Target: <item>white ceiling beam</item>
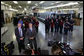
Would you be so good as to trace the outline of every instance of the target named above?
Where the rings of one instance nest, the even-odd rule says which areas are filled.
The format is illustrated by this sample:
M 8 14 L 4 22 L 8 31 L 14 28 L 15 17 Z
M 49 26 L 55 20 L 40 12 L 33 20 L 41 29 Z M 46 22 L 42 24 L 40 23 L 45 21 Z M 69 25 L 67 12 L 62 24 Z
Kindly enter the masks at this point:
M 45 2 L 46 1 L 42 1 L 38 4 L 41 4 Z
M 16 1 L 12 1 L 16 4 L 18 4 L 18 2 Z
M 30 1 L 26 2 L 29 4 L 32 2 Z
M 74 5 L 78 4 L 78 2 L 71 2 L 69 3 L 60 5 L 48 7 L 44 7 L 44 9 L 48 9 L 52 8 L 61 7 L 67 6 Z
M 1 1 L 1 4 L 5 4 L 5 3 Z

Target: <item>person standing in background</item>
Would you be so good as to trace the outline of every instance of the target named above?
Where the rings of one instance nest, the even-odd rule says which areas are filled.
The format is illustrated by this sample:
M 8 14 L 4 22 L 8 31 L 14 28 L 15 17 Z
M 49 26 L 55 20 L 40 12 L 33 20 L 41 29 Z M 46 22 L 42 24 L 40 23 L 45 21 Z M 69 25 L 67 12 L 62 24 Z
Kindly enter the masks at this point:
M 51 32 L 53 32 L 54 25 L 53 18 L 51 21 Z
M 55 25 L 55 32 L 58 32 L 59 24 L 58 18 L 57 20 L 56 18 Z
M 64 25 L 64 34 L 67 35 L 69 27 L 69 23 L 67 18 L 66 21 Z
M 59 24 L 60 30 L 60 34 L 62 34 L 63 24 L 63 20 L 61 19 Z
M 69 27 L 69 31 L 71 31 L 72 33 L 73 29 L 74 21 L 73 19 L 70 19 L 69 24 L 70 22 Z
M 38 32 L 38 29 L 39 23 L 36 19 L 35 24 L 36 32 Z
M 49 19 L 47 17 L 45 20 L 45 32 L 48 33 L 49 32 L 50 22 L 49 24 Z

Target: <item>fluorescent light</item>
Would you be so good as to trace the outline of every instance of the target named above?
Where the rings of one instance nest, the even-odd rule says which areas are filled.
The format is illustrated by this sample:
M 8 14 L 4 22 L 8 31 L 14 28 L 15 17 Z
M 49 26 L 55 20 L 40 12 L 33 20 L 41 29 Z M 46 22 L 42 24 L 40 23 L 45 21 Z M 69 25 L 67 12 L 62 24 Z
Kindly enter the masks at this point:
M 62 1 L 56 1 L 58 2 L 54 2 L 56 3 L 60 3 Z
M 16 4 L 18 4 L 18 2 L 16 1 L 12 1 Z
M 51 5 L 54 5 L 54 3 L 51 3 Z
M 80 8 L 73 8 L 71 9 L 58 9 L 61 10 L 78 10 Z
M 38 4 L 41 4 L 45 2 L 46 1 L 42 1 Z
M 27 10 L 25 7 L 24 10 Z
M 32 3 L 30 2 L 32 1 L 28 1 L 28 4 Z
M 23 8 L 21 6 L 18 7 Z
M 8 6 L 10 5 L 6 4 L 4 4 Z
M 5 3 L 1 1 L 1 4 L 5 4 Z
M 24 10 L 21 12 L 24 13 Z
M 32 9 L 33 9 L 37 6 L 33 6 Z
M 12 5 L 8 6 L 11 7 L 11 6 Z
M 15 11 L 19 11 L 18 10 L 10 8 L 9 10 Z
M 34 5 L 38 6 L 38 4 L 36 4 Z
M 71 2 L 69 3 L 60 5 L 48 7 L 43 8 L 45 9 L 49 9 L 52 8 L 61 7 L 73 5 L 78 4 L 78 2 L 72 2 L 74 3 Z

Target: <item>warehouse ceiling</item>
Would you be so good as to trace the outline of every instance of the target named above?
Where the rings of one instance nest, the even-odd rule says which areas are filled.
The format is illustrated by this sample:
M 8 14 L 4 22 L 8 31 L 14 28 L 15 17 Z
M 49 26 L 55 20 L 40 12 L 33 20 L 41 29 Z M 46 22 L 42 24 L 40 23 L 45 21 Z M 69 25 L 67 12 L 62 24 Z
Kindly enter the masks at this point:
M 16 4 L 12 1 L 0 1 L 3 2 L 6 4 L 11 5 L 12 8 L 15 9 L 20 10 L 24 10 L 25 7 L 28 11 L 28 9 L 32 9 L 32 7 L 36 7 L 40 9 L 45 8 L 43 7 L 47 8 L 46 7 L 54 6 L 63 5 L 68 3 L 71 2 L 75 3 L 76 2 L 81 3 L 82 2 L 83 4 L 83 1 L 31 1 L 31 3 L 28 3 L 28 1 L 16 1 L 19 3 Z M 77 3 L 76 5 L 66 6 L 62 7 L 64 8 L 68 8 L 69 7 L 70 8 L 75 7 L 75 8 L 79 6 Z

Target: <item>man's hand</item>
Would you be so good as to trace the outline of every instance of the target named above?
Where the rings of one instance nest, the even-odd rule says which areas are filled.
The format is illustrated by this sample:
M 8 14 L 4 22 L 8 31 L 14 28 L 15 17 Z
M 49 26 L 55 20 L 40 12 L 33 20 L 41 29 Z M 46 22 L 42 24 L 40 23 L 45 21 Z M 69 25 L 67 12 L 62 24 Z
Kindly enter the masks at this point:
M 31 40 L 35 38 L 34 37 L 30 37 Z
M 20 40 L 23 40 L 24 37 L 21 37 Z

